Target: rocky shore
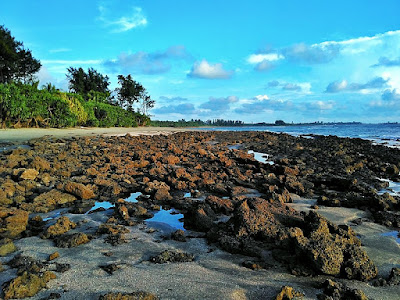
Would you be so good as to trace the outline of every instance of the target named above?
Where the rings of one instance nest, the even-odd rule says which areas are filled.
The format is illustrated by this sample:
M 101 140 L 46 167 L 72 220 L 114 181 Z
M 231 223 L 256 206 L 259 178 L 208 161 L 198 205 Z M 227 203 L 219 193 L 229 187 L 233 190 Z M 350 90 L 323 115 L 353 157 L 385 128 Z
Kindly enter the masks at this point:
M 317 136 L 298 137 L 262 132 L 199 132 L 187 131 L 165 135 L 65 137 L 44 137 L 30 140 L 25 147 L 0 151 L 0 252 L 3 270 L 0 274 L 4 299 L 32 297 L 36 299 L 328 299 L 394 299 L 400 292 L 400 249 L 392 238 L 386 237 L 373 252 L 369 243 L 371 236 L 363 236 L 369 229 L 395 231 L 400 227 L 400 197 L 389 190 L 389 182 L 399 182 L 400 150 L 377 145 L 366 140 Z M 169 217 L 180 216 L 184 227 L 180 228 L 157 218 L 161 213 Z M 352 210 L 355 218 L 340 218 Z M 393 258 L 390 263 L 382 261 L 382 255 Z M 256 159 L 264 154 L 269 158 Z

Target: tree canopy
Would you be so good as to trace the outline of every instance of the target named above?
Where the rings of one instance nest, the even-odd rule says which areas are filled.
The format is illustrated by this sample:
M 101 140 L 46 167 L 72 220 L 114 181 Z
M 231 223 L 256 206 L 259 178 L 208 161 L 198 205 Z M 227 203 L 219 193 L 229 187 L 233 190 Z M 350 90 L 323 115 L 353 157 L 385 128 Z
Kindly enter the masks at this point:
M 120 87 L 116 89 L 118 102 L 121 107 L 126 107 L 126 109 L 132 111 L 134 103 L 140 102 L 141 106 L 141 110 L 143 114 L 147 114 L 147 110 L 154 106 L 154 102 L 151 98 L 147 93 L 146 89 L 138 82 L 134 80 L 130 74 L 126 76 L 120 75 L 118 77 L 118 82 L 120 85 Z
M 9 83 L 13 81 L 21 81 L 25 82 L 33 79 L 34 74 L 39 71 L 41 64 L 39 60 L 33 58 L 31 51 L 27 49 L 25 49 L 22 42 L 16 41 L 9 30 L 3 26 L 0 26 L 0 83 Z
M 76 68 L 70 67 L 66 70 L 68 71 L 67 77 L 69 81 L 69 89 L 74 92 L 85 96 L 92 91 L 101 93 L 106 94 L 110 94 L 108 87 L 110 83 L 108 75 L 104 76 L 93 68 L 89 68 L 87 73 L 81 68 Z

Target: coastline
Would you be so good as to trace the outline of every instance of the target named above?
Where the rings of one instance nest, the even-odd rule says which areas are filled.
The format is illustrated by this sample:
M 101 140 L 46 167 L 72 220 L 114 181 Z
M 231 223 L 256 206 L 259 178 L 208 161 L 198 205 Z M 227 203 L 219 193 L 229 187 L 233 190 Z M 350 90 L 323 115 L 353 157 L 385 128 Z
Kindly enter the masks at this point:
M 130 292 L 140 290 L 154 293 L 162 299 L 184 299 L 188 295 L 194 299 L 255 299 L 275 297 L 283 285 L 289 285 L 305 294 L 304 299 L 313 299 L 322 292 L 320 285 L 326 279 L 339 281 L 351 288 L 361 289 L 370 297 L 376 299 L 393 299 L 400 291 L 398 286 L 379 288 L 367 282 L 326 275 L 320 269 L 313 277 L 295 276 L 289 272 L 287 263 L 276 259 L 272 250 L 289 251 L 284 244 L 277 249 L 270 249 L 270 244 L 261 244 L 254 236 L 271 234 L 263 224 L 265 214 L 281 232 L 297 230 L 289 223 L 282 225 L 276 218 L 264 211 L 287 215 L 307 235 L 307 225 L 296 206 L 304 201 L 307 211 L 319 211 L 303 198 L 288 194 L 286 189 L 305 196 L 313 191 L 322 192 L 329 189 L 311 186 L 305 179 L 318 183 L 319 177 L 314 177 L 309 168 L 318 171 L 321 162 L 313 163 L 309 155 L 300 156 L 306 146 L 312 155 L 323 158 L 330 151 L 337 154 L 337 143 L 344 149 L 364 151 L 367 157 L 375 157 L 375 153 L 367 153 L 367 141 L 322 137 L 322 141 L 258 132 L 233 133 L 211 132 L 180 133 L 170 138 L 163 135 L 178 132 L 176 128 L 139 128 L 120 128 L 116 131 L 79 129 L 84 136 L 104 135 L 95 139 L 87 138 L 68 139 L 77 135 L 64 130 L 52 138 L 62 139 L 56 143 L 51 139 L 33 140 L 31 150 L 9 151 L 2 162 L 3 172 L 9 176 L 2 188 L 10 187 L 11 179 L 17 188 L 10 200 L 18 199 L 18 207 L 33 212 L 31 219 L 38 214 L 45 220 L 39 234 L 26 236 L 14 241 L 19 253 L 44 262 L 55 250 L 61 254 L 56 263 L 71 265 L 71 269 L 57 275 L 34 299 L 41 299 L 53 293 L 61 294 L 61 299 L 96 298 L 107 292 Z M 363 242 L 367 241 L 359 251 L 365 251 L 379 268 L 378 276 L 386 277 L 392 267 L 400 267 L 400 246 L 390 237 L 380 237 L 387 227 L 363 219 L 372 218 L 363 211 L 345 207 L 335 208 L 327 206 L 319 209 L 333 224 L 354 226 L 353 220 L 360 218 L 365 221 L 354 229 Z M 39 238 L 45 229 L 59 221 L 61 215 L 80 225 L 69 231 L 90 235 L 91 241 L 76 248 L 58 248 L 53 240 Z M 178 209 L 184 215 L 186 243 L 169 238 L 173 228 L 151 224 L 145 220 L 165 207 Z M 182 263 L 152 264 L 150 258 L 165 249 L 195 254 L 194 261 Z M 227 217 L 233 219 L 232 226 L 240 221 L 245 228 L 261 228 L 261 233 L 239 231 L 248 235 L 249 245 L 242 248 L 233 248 L 241 238 L 224 225 Z M 55 216 L 53 200 L 43 203 L 40 193 L 45 194 L 52 191 L 61 192 L 64 197 L 76 196 L 72 203 L 63 203 Z M 110 245 L 104 233 L 97 230 L 104 225 L 128 231 L 120 244 Z M 274 164 L 263 164 L 246 151 L 250 148 L 270 155 Z M 376 182 L 369 173 L 364 174 L 350 159 L 359 157 L 356 151 L 347 158 L 361 180 Z M 338 169 L 335 158 L 328 168 L 332 183 L 324 178 L 324 185 L 335 184 L 336 176 L 345 170 Z M 114 204 L 112 208 L 85 214 L 81 206 L 91 208 L 95 202 Z M 16 269 L 5 265 L 5 271 L 0 274 L 0 282 L 4 283 L 16 276 Z M 353 239 L 353 234 L 335 226 L 334 232 L 347 243 Z M 242 266 L 248 260 L 267 266 L 257 270 Z M 242 216 L 238 204 L 250 207 L 254 217 Z M 143 193 L 136 203 L 129 203 L 126 196 L 133 192 Z M 114 274 L 108 274 L 99 266 L 113 264 L 118 268 Z M 22 178 L 27 168 L 37 168 L 38 174 L 31 170 L 31 177 Z M 74 182 L 81 192 L 67 187 L 65 182 Z M 15 141 L 26 141 L 26 131 L 20 133 Z M 318 217 L 312 222 L 321 227 L 326 222 Z M 383 166 L 387 163 L 384 155 L 375 161 Z M 3 265 L 16 253 L 1 258 Z M 34 164 L 29 164 L 35 155 L 41 158 Z M 352 183 L 352 189 L 363 187 L 360 183 Z M 228 148 L 239 143 L 244 149 Z M 259 252 L 253 250 L 261 246 L 268 247 Z M 25 187 L 28 191 L 19 192 L 19 187 Z M 193 131 L 190 127 L 178 131 Z M 386 200 L 376 194 L 376 200 Z M 82 287 L 81 282 L 88 282 L 87 287 Z M 202 231 L 211 224 L 209 232 Z M 133 137 L 121 136 L 129 132 Z M 397 155 L 396 150 L 390 150 L 393 155 Z M 360 196 L 370 192 L 361 191 Z M 344 186 L 349 182 L 342 179 Z
M 118 136 L 128 134 L 134 136 L 143 135 L 166 134 L 170 134 L 178 132 L 190 131 L 190 128 L 159 127 L 133 127 L 129 128 L 123 127 L 112 127 L 108 128 L 96 127 L 78 127 L 74 128 L 31 128 L 9 129 L 0 129 L 0 142 L 19 143 L 46 136 L 51 136 L 57 138 L 59 138 L 93 136 L 101 135 L 106 136 Z

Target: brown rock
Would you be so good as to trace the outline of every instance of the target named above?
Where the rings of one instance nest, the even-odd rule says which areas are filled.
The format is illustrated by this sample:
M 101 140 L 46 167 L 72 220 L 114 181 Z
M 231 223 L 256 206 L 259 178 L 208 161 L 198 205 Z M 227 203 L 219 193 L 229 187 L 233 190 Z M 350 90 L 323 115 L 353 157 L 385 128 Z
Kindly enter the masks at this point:
M 56 189 L 53 189 L 48 192 L 42 194 L 34 198 L 33 202 L 30 206 L 28 205 L 22 207 L 29 209 L 29 208 L 36 212 L 48 212 L 55 209 L 60 206 L 64 206 L 77 200 L 75 196 L 62 192 Z
M 15 252 L 17 249 L 12 240 L 7 238 L 3 238 L 5 239 L 0 240 L 0 256 L 6 256 L 11 253 Z
M 285 300 L 298 299 L 303 298 L 304 295 L 302 293 L 294 291 L 293 287 L 287 286 L 283 286 L 281 290 L 278 294 L 275 299 L 278 300 Z
M 35 180 L 39 173 L 37 170 L 33 169 L 26 169 L 20 176 L 21 179 L 28 180 Z
M 28 223 L 28 218 L 29 214 L 26 211 L 13 208 L 0 208 L 0 226 L 1 224 L 0 233 L 0 237 L 13 239 L 19 236 L 22 232 L 26 230 L 26 227 Z
M 57 251 L 49 255 L 48 261 L 51 261 L 59 257 L 60 256 L 59 251 L 58 253 Z
M 72 234 L 67 234 L 56 237 L 54 241 L 56 246 L 62 248 L 69 248 L 76 247 L 83 244 L 90 242 L 90 240 L 86 234 L 84 233 L 74 233 Z
M 85 200 L 94 198 L 95 196 L 94 192 L 93 192 L 92 188 L 91 188 L 80 183 L 73 182 L 69 182 L 64 186 L 64 190 L 69 193 L 78 197 Z
M 63 217 L 58 218 L 56 224 L 49 226 L 45 231 L 43 235 L 43 238 L 53 238 L 57 236 L 61 235 L 76 227 L 76 224 L 69 219 L 69 218 L 65 216 L 61 216 Z
M 20 299 L 33 296 L 37 294 L 40 290 L 46 287 L 46 283 L 52 279 L 56 279 L 56 275 L 53 272 L 47 271 L 42 274 L 37 275 L 26 272 L 10 281 L 6 286 L 3 291 L 4 291 L 4 299 Z

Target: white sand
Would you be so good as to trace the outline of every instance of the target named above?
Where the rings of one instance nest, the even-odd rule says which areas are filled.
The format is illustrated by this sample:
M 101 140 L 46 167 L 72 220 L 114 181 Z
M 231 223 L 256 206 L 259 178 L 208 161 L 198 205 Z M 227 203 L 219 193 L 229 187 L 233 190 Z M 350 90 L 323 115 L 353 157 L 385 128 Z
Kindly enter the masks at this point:
M 0 142 L 16 142 L 18 143 L 27 141 L 34 138 L 39 138 L 45 136 L 50 136 L 62 138 L 63 137 L 95 136 L 100 135 L 124 135 L 128 133 L 135 136 L 140 135 L 168 134 L 190 130 L 190 128 L 155 127 L 138 127 L 128 128 L 122 127 L 100 128 L 81 127 L 79 128 L 68 128 L 64 129 L 48 128 L 44 129 L 40 128 L 5 129 L 0 129 Z

